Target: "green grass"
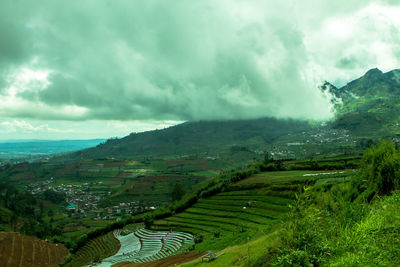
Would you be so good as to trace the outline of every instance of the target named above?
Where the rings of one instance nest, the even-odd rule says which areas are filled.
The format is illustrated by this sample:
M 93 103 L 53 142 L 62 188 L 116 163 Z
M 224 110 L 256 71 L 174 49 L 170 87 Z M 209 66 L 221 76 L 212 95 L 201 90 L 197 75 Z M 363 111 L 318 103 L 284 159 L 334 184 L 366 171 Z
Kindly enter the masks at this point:
M 266 252 L 269 250 L 275 248 L 279 243 L 278 234 L 276 231 L 271 233 L 262 235 L 262 236 L 251 241 L 245 244 L 238 245 L 234 246 L 230 246 L 222 250 L 217 252 L 217 255 L 221 255 L 215 260 L 210 262 L 206 261 L 202 262 L 201 259 L 196 260 L 186 264 L 181 265 L 184 267 L 203 266 L 262 266 L 262 261 L 259 260 L 265 260 Z

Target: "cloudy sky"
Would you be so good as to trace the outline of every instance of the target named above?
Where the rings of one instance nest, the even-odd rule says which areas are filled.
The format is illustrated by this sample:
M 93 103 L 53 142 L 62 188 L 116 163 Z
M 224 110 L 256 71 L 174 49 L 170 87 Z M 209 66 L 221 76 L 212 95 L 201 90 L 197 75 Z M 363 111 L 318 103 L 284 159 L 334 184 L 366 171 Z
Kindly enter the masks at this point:
M 323 98 L 316 87 L 325 79 L 339 86 L 364 74 L 369 68 L 379 67 L 383 72 L 400 67 L 400 2 L 396 0 L 339 0 L 333 1 L 311 0 L 271 0 L 267 1 L 229 0 L 176 0 L 172 1 L 138 0 L 76 0 L 66 1 L 44 0 L 0 0 L 0 139 L 74 139 L 123 136 L 129 133 L 164 127 L 188 120 L 255 118 L 269 116 L 325 120 L 332 116 L 328 100 Z

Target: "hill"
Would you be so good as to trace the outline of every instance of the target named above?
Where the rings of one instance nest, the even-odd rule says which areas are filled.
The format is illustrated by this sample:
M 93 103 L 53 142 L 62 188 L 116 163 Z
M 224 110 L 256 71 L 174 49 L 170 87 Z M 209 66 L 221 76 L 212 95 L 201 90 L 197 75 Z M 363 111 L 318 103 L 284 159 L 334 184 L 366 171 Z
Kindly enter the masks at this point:
M 261 118 L 263 119 L 224 121 L 210 121 L 188 122 L 175 126 L 161 130 L 157 130 L 140 133 L 133 133 L 121 139 L 110 139 L 94 148 L 86 149 L 72 154 L 71 158 L 98 158 L 115 157 L 119 158 L 123 157 L 134 158 L 146 156 L 159 156 L 208 152 L 212 153 L 216 149 L 228 149 L 233 145 L 244 145 L 248 146 L 262 144 L 271 144 L 281 137 L 288 134 L 301 132 L 311 128 L 307 121 L 281 120 L 271 118 Z

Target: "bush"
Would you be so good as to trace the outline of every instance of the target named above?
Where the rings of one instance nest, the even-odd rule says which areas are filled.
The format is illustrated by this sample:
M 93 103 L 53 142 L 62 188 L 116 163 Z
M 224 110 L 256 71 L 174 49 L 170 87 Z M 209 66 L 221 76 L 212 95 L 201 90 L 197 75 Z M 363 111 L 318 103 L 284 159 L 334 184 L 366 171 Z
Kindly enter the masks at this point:
M 314 261 L 306 251 L 300 250 L 290 250 L 286 251 L 284 250 L 279 252 L 279 255 L 276 260 L 276 266 L 290 267 L 291 266 L 314 266 Z
M 390 194 L 391 190 L 399 189 L 400 179 L 400 153 L 394 147 L 393 143 L 383 141 L 379 146 L 375 146 L 368 149 L 364 152 L 361 168 L 360 183 L 366 182 L 368 188 L 375 190 L 377 194 L 385 195 Z
M 196 243 L 200 243 L 203 242 L 204 236 L 200 234 L 196 234 L 194 238 L 194 242 Z

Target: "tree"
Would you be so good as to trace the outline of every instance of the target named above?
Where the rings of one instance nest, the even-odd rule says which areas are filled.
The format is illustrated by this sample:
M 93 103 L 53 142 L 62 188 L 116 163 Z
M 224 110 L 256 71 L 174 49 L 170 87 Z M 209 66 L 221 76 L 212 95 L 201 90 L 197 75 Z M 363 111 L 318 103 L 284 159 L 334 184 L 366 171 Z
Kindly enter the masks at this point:
M 144 221 L 145 227 L 146 229 L 150 229 L 154 222 L 154 219 L 152 215 L 148 214 L 144 217 Z
M 57 192 L 53 190 L 49 189 L 43 193 L 43 195 L 44 199 L 52 202 L 58 204 L 64 201 L 65 201 L 65 194 L 61 192 Z
M 182 184 L 180 183 L 176 183 L 173 189 L 172 194 L 172 200 L 174 201 L 178 201 L 182 199 L 182 198 L 185 194 L 186 193 L 184 189 Z
M 52 209 L 51 208 L 48 212 L 48 216 L 51 217 L 55 216 L 54 215 L 54 213 Z

